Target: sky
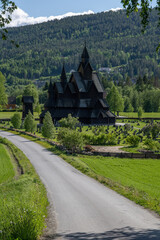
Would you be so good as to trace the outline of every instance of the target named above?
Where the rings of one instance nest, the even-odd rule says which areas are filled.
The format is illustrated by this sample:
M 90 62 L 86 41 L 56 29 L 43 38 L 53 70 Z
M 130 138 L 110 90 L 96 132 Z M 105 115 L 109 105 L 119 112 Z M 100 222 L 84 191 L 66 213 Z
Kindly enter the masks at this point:
M 105 11 L 112 10 L 114 11 L 119 9 L 123 7 L 120 0 L 77 0 L 79 1 L 73 0 L 16 0 L 13 2 L 15 2 L 18 8 L 13 14 L 12 19 L 13 20 L 10 26 L 19 26 L 38 23 L 43 22 L 50 20 L 54 20 L 55 18 L 60 19 L 64 17 L 69 16 L 95 13 Z M 153 0 L 153 6 L 155 6 L 156 0 Z

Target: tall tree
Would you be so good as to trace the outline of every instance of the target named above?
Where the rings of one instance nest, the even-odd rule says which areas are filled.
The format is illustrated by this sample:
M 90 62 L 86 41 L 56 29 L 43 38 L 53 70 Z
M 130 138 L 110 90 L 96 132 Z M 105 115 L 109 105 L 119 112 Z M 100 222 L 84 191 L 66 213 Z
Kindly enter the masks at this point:
M 39 101 L 38 91 L 36 87 L 34 86 L 36 85 L 30 84 L 26 86 L 23 93 L 24 96 L 33 96 L 34 98 L 34 107 L 36 107 L 38 105 Z
M 7 100 L 8 102 L 7 98 L 5 86 L 5 81 L 6 81 L 4 76 L 0 71 L 0 105 L 2 105 L 2 106 L 7 104 Z
M 119 111 L 123 111 L 124 107 L 124 104 L 122 96 L 118 91 L 117 86 L 116 88 L 114 84 L 110 91 L 107 97 L 107 100 L 109 104 L 111 110 L 114 111 L 114 114 L 117 110 L 117 112 Z

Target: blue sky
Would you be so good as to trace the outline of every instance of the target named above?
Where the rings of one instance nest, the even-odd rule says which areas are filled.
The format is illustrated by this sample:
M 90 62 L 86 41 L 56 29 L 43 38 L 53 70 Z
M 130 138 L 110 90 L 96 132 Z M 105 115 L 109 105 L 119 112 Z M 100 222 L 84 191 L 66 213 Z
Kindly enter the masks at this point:
M 82 12 L 86 11 L 91 10 L 95 12 L 100 12 L 114 8 L 122 7 L 121 1 L 119 0 L 68 0 L 15 0 L 17 6 L 26 12 L 31 16 L 36 17 L 42 16 L 46 16 L 48 17 L 52 15 L 60 15 L 64 14 L 68 12 Z M 157 0 L 153 0 L 154 4 Z
M 91 14 L 95 13 L 109 10 L 113 9 L 113 10 L 117 9 L 122 8 L 121 0 L 77 0 L 79 1 L 73 0 L 15 0 L 15 2 L 18 8 L 13 14 L 12 17 L 12 22 L 7 26 L 13 27 L 26 25 L 39 23 L 49 21 L 51 20 L 65 18 L 63 17 L 69 16 L 85 14 Z M 154 7 L 157 0 L 153 0 L 153 5 Z

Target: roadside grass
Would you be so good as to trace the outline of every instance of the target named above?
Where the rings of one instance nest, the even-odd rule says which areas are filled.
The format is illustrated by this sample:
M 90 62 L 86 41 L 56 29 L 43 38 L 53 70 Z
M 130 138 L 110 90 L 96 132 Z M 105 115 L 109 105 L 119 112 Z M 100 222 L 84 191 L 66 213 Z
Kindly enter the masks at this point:
M 11 157 L 6 148 L 5 145 L 0 144 L 0 184 L 7 181 L 12 180 L 15 175 L 14 167 L 13 166 L 11 161 Z
M 97 180 L 101 183 L 112 189 L 131 200 L 144 207 L 154 211 L 160 215 L 160 160 L 152 159 L 134 159 L 118 158 L 98 156 L 90 156 L 78 154 L 67 154 L 63 151 L 59 149 L 55 146 L 53 146 L 46 142 L 34 139 L 32 137 L 19 134 L 22 136 L 35 141 L 50 151 L 64 159 L 64 160 L 83 173 Z
M 45 219 L 47 215 L 47 209 L 48 203 L 46 191 L 38 176 L 35 171 L 33 167 L 27 158 L 20 150 L 7 140 L 3 138 L 0 138 L 0 142 L 6 145 L 10 150 L 15 158 L 16 158 L 22 171 L 22 174 L 16 179 L 13 178 L 11 181 L 3 182 L 0 186 L 0 240 L 24 240 L 22 239 L 31 240 L 37 240 L 42 233 L 45 226 Z

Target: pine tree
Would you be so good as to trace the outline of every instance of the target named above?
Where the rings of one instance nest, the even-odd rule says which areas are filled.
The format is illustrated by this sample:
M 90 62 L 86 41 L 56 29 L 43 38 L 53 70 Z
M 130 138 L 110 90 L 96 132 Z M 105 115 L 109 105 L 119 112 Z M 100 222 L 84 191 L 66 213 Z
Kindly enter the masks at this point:
M 2 106 L 7 104 L 7 100 L 8 102 L 6 92 L 5 85 L 4 85 L 6 80 L 5 79 L 4 75 L 0 72 L 0 105 L 2 105 Z
M 36 124 L 33 116 L 31 112 L 29 110 L 29 112 L 26 117 L 24 121 L 24 125 L 25 131 L 33 133 L 31 132 L 34 132 L 36 129 Z
M 11 122 L 14 128 L 19 129 L 21 125 L 21 117 L 20 113 L 15 113 L 11 119 Z
M 43 122 L 42 133 L 42 135 L 46 138 L 53 138 L 54 134 L 54 126 L 50 112 L 48 111 L 45 115 Z

